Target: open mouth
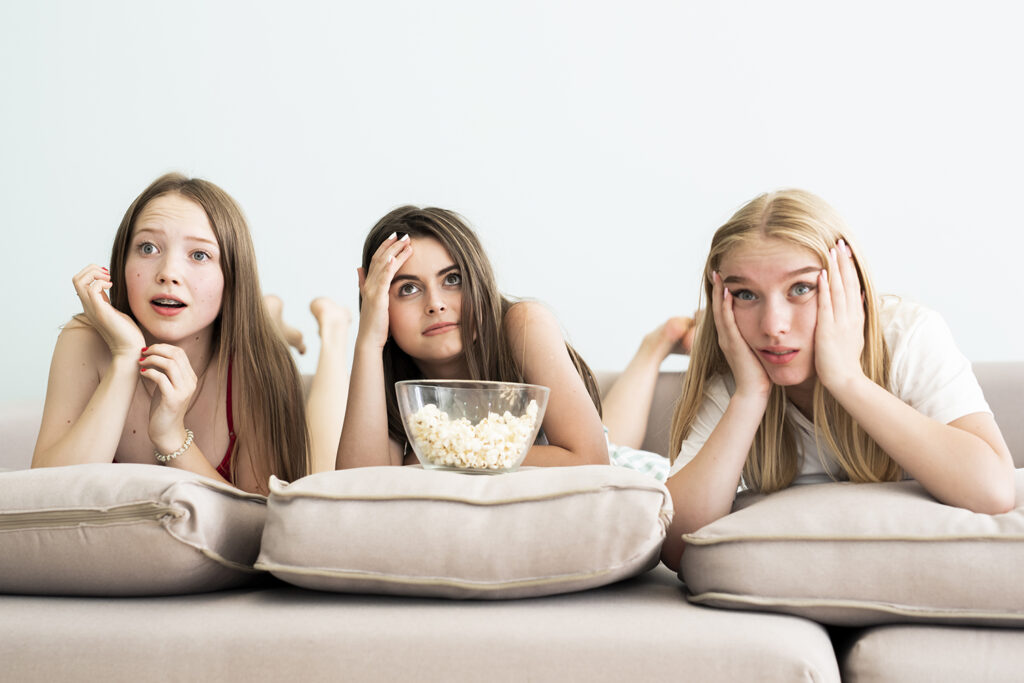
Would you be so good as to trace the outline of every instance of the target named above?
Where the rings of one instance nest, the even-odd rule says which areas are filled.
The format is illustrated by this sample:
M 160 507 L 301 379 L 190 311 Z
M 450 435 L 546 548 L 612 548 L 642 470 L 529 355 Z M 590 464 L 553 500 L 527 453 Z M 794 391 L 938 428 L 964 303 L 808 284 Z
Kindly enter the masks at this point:
M 159 313 L 163 315 L 175 315 L 185 308 L 186 304 L 180 301 L 170 298 L 158 297 L 151 300 L 151 306 Z

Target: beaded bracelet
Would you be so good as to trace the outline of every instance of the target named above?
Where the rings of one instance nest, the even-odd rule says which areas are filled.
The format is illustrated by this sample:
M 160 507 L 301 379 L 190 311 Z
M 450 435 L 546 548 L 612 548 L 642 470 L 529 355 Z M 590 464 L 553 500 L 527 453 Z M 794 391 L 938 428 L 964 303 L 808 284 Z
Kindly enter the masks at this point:
M 186 437 L 181 447 L 172 453 L 164 455 L 158 451 L 154 451 L 154 455 L 157 460 L 163 463 L 165 463 L 178 457 L 188 450 L 192 443 L 194 435 L 192 431 L 186 428 Z

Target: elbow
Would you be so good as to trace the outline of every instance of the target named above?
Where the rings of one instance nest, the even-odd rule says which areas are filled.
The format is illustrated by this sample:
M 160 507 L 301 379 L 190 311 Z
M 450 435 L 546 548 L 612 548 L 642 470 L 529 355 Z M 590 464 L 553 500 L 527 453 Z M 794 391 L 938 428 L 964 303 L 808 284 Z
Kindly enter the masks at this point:
M 1015 488 L 1011 479 L 1009 486 L 1002 486 L 986 491 L 984 496 L 977 500 L 970 508 L 973 512 L 992 515 L 1003 514 L 1013 511 L 1017 505 Z

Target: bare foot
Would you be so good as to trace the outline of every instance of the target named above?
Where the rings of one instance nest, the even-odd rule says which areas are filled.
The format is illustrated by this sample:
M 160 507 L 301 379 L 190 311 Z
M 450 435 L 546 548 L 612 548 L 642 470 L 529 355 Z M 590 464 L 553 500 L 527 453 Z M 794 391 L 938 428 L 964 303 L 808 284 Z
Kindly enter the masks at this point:
M 325 341 L 327 337 L 347 339 L 348 329 L 352 319 L 349 309 L 336 303 L 327 297 L 319 297 L 310 302 L 310 310 L 318 322 L 321 339 Z
M 304 354 L 306 350 L 301 331 L 285 323 L 283 319 L 283 303 L 280 298 L 275 295 L 266 295 L 263 297 L 265 306 L 273 321 L 281 337 L 285 340 L 287 344 L 295 348 L 299 354 Z
M 692 318 L 679 316 L 670 318 L 657 328 L 645 336 L 641 346 L 640 353 L 646 353 L 659 362 L 671 354 L 679 354 L 688 355 L 691 349 L 696 328 L 695 322 Z

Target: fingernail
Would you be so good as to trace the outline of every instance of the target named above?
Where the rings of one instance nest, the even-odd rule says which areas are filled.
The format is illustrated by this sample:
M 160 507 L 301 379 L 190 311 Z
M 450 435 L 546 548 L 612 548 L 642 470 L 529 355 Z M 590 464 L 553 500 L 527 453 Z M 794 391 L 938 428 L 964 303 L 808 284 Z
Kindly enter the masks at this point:
M 834 260 L 836 259 L 837 255 L 836 249 L 832 248 L 831 250 L 830 248 L 830 257 Z
M 142 348 L 142 352 L 145 352 L 148 348 L 148 346 Z
M 404 234 L 403 235 L 399 241 L 409 241 L 410 237 L 408 233 Z
M 109 272 L 109 269 L 106 267 L 101 267 L 102 270 L 106 272 Z
M 823 280 L 828 281 L 828 274 L 826 269 L 822 269 L 820 274 Z
M 394 239 L 397 237 L 397 232 L 393 232 L 387 239 L 389 240 Z
M 723 299 L 727 299 L 730 293 L 730 292 L 728 288 L 724 288 L 723 297 Z
M 147 368 L 141 368 L 141 372 L 145 372 Z

